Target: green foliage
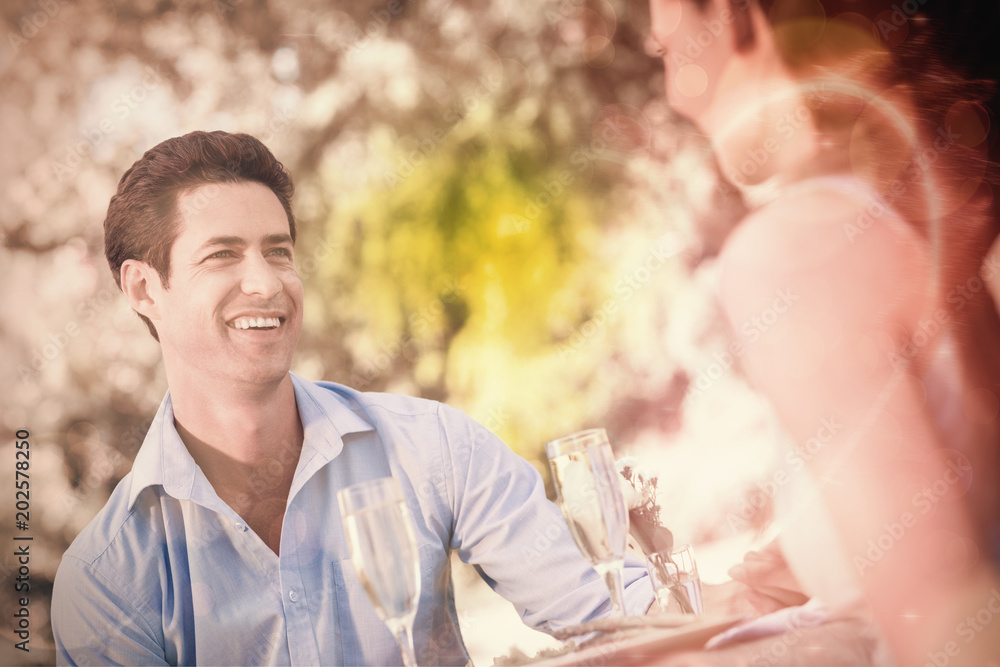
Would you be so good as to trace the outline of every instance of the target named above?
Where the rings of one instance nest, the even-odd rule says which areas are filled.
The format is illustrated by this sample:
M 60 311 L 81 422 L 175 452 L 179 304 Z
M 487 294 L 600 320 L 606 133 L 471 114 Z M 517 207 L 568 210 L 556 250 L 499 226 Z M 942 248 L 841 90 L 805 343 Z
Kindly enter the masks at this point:
M 335 258 L 330 269 L 337 279 L 323 284 L 355 294 L 355 299 L 331 295 L 341 320 L 353 322 L 364 331 L 354 350 L 360 372 L 353 377 L 363 383 L 392 369 L 413 381 L 425 395 L 441 396 L 472 413 L 525 454 L 537 453 L 540 438 L 567 417 L 546 403 L 564 402 L 572 379 L 590 371 L 585 357 L 561 362 L 557 340 L 571 332 L 605 296 L 599 286 L 602 268 L 581 241 L 599 231 L 605 203 L 566 166 L 544 161 L 537 142 L 523 141 L 523 128 L 477 135 L 463 141 L 447 141 L 387 186 L 374 188 L 355 205 L 332 216 L 330 234 L 348 254 L 357 252 L 357 259 Z

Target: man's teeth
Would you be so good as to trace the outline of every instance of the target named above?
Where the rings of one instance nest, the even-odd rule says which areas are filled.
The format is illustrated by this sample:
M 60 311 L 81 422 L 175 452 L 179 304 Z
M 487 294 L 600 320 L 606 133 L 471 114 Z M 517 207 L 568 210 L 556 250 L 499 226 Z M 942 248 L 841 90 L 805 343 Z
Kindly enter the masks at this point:
M 281 322 L 280 318 L 266 318 L 260 317 L 254 318 L 238 318 L 233 323 L 234 328 L 238 329 L 265 328 L 275 328 L 280 326 Z

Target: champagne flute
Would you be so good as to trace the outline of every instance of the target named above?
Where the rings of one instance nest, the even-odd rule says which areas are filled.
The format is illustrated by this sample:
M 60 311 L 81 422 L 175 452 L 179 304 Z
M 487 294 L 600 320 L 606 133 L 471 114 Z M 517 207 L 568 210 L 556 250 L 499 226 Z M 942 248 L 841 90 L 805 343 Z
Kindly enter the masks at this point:
M 545 445 L 560 506 L 573 537 L 584 556 L 601 576 L 609 590 L 614 612 L 617 616 L 624 616 L 623 570 L 628 528 L 627 509 L 621 490 L 613 454 L 604 429 L 591 429 L 552 440 Z
M 653 553 L 647 555 L 647 569 L 661 610 L 669 612 L 678 607 L 679 613 L 701 615 L 704 609 L 701 584 L 696 562 L 690 544 Z
M 413 524 L 398 481 L 390 477 L 358 483 L 338 491 L 337 495 L 353 564 L 361 583 L 378 615 L 394 635 L 400 648 L 405 667 L 415 667 L 416 663 L 412 633 L 420 591 L 420 564 Z

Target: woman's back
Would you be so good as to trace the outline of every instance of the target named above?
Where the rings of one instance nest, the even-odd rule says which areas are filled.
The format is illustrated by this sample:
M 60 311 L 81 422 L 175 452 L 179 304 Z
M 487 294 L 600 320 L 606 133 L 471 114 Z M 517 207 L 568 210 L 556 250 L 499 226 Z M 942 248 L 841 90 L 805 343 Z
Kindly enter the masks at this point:
M 857 225 L 879 200 L 878 191 L 849 174 L 834 174 L 803 179 L 784 188 L 773 202 L 754 211 L 735 231 L 722 252 L 721 301 L 733 330 L 738 332 L 779 289 L 793 296 L 796 304 L 743 356 L 748 377 L 775 405 L 793 447 L 811 437 L 824 418 L 843 427 L 831 443 L 810 459 L 810 469 L 794 473 L 779 502 L 783 552 L 808 593 L 822 597 L 836 607 L 847 607 L 880 586 L 887 588 L 886 600 L 919 608 L 921 599 L 934 599 L 933 580 L 918 573 L 930 570 L 971 569 L 988 548 L 995 561 L 1000 551 L 991 548 L 998 524 L 996 458 L 998 438 L 995 367 L 976 359 L 978 341 L 999 335 L 995 309 L 982 318 L 981 303 L 993 307 L 986 290 L 968 296 L 964 305 L 949 302 L 932 242 L 893 209 L 884 207 L 861 228 Z M 905 584 L 915 580 L 928 581 L 926 594 Z M 889 628 L 886 632 L 906 636 L 907 627 Z M 952 592 L 943 584 L 938 592 L 946 598 Z M 910 575 L 895 580 L 885 573 Z

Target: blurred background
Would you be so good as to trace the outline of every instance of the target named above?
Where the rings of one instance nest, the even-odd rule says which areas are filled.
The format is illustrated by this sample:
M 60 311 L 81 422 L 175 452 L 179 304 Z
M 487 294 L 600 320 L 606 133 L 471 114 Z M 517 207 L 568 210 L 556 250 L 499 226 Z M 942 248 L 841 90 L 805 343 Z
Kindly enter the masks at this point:
M 4 622 L 0 663 L 52 663 L 48 595 L 62 553 L 126 474 L 166 388 L 158 346 L 118 292 L 103 256 L 103 218 L 119 177 L 144 151 L 166 138 L 198 129 L 249 132 L 264 140 L 296 180 L 297 265 L 306 287 L 306 320 L 293 372 L 369 390 L 399 392 L 449 402 L 485 424 L 548 478 L 543 442 L 583 427 L 605 426 L 619 456 L 629 455 L 658 477 L 661 517 L 680 541 L 696 544 L 704 580 L 718 580 L 754 538 L 767 515 L 768 480 L 775 468 L 769 412 L 740 378 L 712 299 L 715 252 L 742 210 L 739 198 L 719 180 L 706 141 L 664 105 L 662 63 L 645 52 L 649 9 L 633 0 L 355 0 L 349 3 L 314 0 L 135 0 L 2 0 L 4 32 L 0 50 L 0 293 L 6 314 L 0 323 L 1 470 L 9 498 L 3 502 L 0 542 L 11 545 L 14 533 L 31 536 L 31 652 L 15 651 L 12 621 Z M 470 567 L 455 569 L 464 638 L 478 665 L 517 647 L 529 654 L 555 641 L 522 627 L 511 606 L 490 591 Z M 18 428 L 30 431 L 31 518 L 28 531 L 14 530 L 14 438 Z M 17 562 L 10 547 L 0 554 L 0 615 L 12 620 Z

